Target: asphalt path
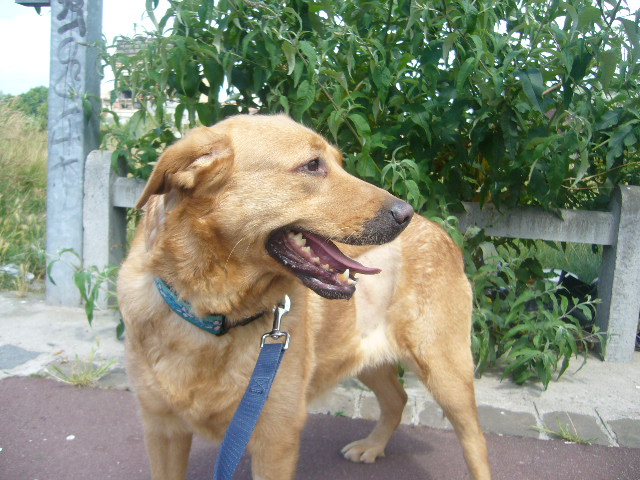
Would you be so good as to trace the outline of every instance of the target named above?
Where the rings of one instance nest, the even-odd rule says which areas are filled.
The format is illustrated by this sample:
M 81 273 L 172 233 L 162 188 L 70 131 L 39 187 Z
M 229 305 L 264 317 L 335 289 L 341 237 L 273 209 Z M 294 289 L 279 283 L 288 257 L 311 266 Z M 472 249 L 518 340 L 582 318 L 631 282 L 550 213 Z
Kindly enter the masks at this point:
M 140 480 L 149 478 L 149 470 L 134 395 L 129 391 L 73 387 L 49 379 L 22 377 L 12 377 L 0 381 L 0 480 L 100 480 L 105 479 Z M 386 456 L 371 465 L 355 464 L 343 459 L 339 448 L 352 441 L 367 436 L 374 422 L 324 415 L 311 415 L 303 435 L 300 459 L 296 478 L 301 480 L 420 479 L 469 479 L 458 442 L 453 432 L 420 426 L 400 426 L 386 449 Z M 594 445 L 567 444 L 561 441 L 501 436 L 487 434 L 491 463 L 495 479 L 548 480 L 640 480 L 640 449 Z M 216 450 L 212 445 L 196 438 L 192 449 L 188 476 L 189 480 L 212 479 Z M 249 459 L 244 457 L 235 478 L 239 480 L 250 479 Z

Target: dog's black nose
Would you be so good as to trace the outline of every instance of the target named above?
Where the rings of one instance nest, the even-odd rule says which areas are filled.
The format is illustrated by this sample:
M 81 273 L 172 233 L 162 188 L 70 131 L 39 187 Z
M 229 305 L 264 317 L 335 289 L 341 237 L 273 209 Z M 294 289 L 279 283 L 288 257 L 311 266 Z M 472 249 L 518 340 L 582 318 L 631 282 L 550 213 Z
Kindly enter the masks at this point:
M 398 225 L 406 225 L 411 219 L 414 213 L 412 206 L 405 202 L 398 199 L 392 206 L 390 210 L 391 214 Z

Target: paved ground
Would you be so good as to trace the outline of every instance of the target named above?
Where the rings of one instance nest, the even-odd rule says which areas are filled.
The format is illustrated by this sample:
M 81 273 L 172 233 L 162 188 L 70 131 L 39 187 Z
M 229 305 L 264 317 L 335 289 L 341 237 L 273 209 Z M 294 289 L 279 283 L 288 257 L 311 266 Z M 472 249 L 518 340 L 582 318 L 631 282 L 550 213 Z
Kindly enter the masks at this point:
M 128 390 L 122 362 L 123 345 L 115 339 L 115 321 L 110 313 L 98 315 L 90 328 L 81 309 L 47 307 L 40 296 L 19 297 L 0 291 L 0 389 L 0 480 L 108 478 L 148 478 L 146 459 L 132 394 Z M 544 391 L 537 385 L 519 387 L 488 374 L 476 382 L 482 427 L 489 433 L 490 455 L 496 478 L 567 479 L 640 479 L 640 357 L 637 353 L 632 364 L 607 364 L 592 358 L 578 371 L 581 361 L 576 359 L 564 377 Z M 459 445 L 437 405 L 409 374 L 405 386 L 411 398 L 400 431 L 393 437 L 385 459 L 373 466 L 353 465 L 339 457 L 340 446 L 365 435 L 378 411 L 371 394 L 354 381 L 345 382 L 330 395 L 316 404 L 305 434 L 298 479 L 467 478 Z M 78 389 L 41 378 L 23 378 L 32 375 L 47 376 L 55 364 L 68 372 L 92 357 L 96 366 L 115 359 L 109 373 L 99 382 L 103 389 Z M 213 467 L 214 450 L 203 442 L 195 442 L 189 478 L 208 478 Z M 556 431 L 560 426 L 574 428 L 582 439 L 593 439 L 597 445 L 567 445 L 560 441 L 543 440 L 549 437 L 532 427 L 547 427 Z M 337 413 L 355 418 L 335 417 Z
M 10 480 L 117 479 L 140 480 L 150 478 L 133 394 L 129 391 L 71 387 L 52 380 L 37 378 L 14 378 L 0 380 L 0 449 L 0 478 Z M 312 415 L 304 434 L 297 478 L 306 480 L 401 479 L 464 479 L 468 477 L 458 442 L 452 432 L 420 426 L 402 426 L 392 439 L 387 449 L 387 456 L 373 465 L 358 465 L 343 459 L 339 453 L 340 448 L 354 439 L 366 436 L 374 422 L 318 414 Z M 500 436 L 489 434 L 488 439 L 491 462 L 495 479 L 545 480 L 570 479 L 611 479 L 630 480 L 640 478 L 640 450 L 621 447 L 614 448 L 597 445 L 567 445 L 560 441 Z M 197 439 L 192 450 L 188 479 L 211 479 L 216 450 L 209 445 Z M 245 458 L 236 479 L 249 479 L 249 460 Z

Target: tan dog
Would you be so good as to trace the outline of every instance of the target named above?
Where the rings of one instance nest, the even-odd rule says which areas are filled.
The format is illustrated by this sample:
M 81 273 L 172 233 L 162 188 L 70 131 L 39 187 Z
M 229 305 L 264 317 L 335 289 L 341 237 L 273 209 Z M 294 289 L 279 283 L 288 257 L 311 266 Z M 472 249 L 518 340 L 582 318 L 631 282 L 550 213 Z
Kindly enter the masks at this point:
M 485 441 L 477 419 L 470 348 L 471 291 L 459 249 L 439 226 L 418 216 L 411 222 L 412 208 L 384 191 L 351 176 L 341 168 L 341 154 L 317 134 L 284 116 L 236 116 L 208 128 L 197 128 L 163 153 L 138 204 L 147 207 L 128 257 L 122 267 L 118 285 L 119 301 L 126 325 L 128 371 L 139 400 L 153 479 L 184 479 L 193 432 L 220 443 L 246 387 L 258 355 L 261 335 L 271 329 L 271 308 L 287 294 L 292 298 L 292 312 L 285 317 L 283 329 L 291 332 L 291 343 L 249 446 L 254 479 L 283 480 L 294 478 L 301 434 L 309 401 L 346 377 L 355 375 L 376 394 L 382 414 L 370 435 L 343 448 L 344 457 L 356 462 L 372 462 L 384 453 L 385 445 L 398 425 L 407 397 L 395 374 L 397 361 L 409 365 L 432 393 L 455 428 L 473 479 L 490 479 Z M 169 308 L 154 285 L 154 276 L 165 280 L 199 317 L 214 313 L 225 315 L 229 332 L 216 337 L 186 322 Z M 268 312 L 246 325 L 244 319 Z M 328 238 L 340 243 L 346 257 Z

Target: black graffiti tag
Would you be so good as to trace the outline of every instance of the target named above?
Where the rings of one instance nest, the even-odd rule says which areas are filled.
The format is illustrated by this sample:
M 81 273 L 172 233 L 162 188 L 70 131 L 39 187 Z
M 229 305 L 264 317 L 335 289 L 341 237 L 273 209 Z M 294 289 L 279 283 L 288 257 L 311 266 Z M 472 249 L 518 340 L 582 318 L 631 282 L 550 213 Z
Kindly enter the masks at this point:
M 57 45 L 56 53 L 57 59 L 61 68 L 57 69 L 51 91 L 62 100 L 55 112 L 56 122 L 51 129 L 50 144 L 57 147 L 59 154 L 52 157 L 51 172 L 59 169 L 63 171 L 62 178 L 66 178 L 80 163 L 80 159 L 71 153 L 75 148 L 80 139 L 78 132 L 81 127 L 81 121 L 77 117 L 82 112 L 81 103 L 81 96 L 77 95 L 81 87 L 83 66 L 78 58 L 79 52 L 79 40 L 87 35 L 87 30 L 84 16 L 85 0 L 58 0 L 61 9 L 55 18 L 63 24 L 57 28 L 57 32 L 65 37 Z
M 57 16 L 57 20 L 66 20 L 68 15 L 70 21 L 58 28 L 58 33 L 64 33 L 77 27 L 81 36 L 85 37 L 87 32 L 83 14 L 84 0 L 58 0 L 59 4 L 63 5 L 63 9 Z M 74 15 L 69 15 L 70 12 Z

